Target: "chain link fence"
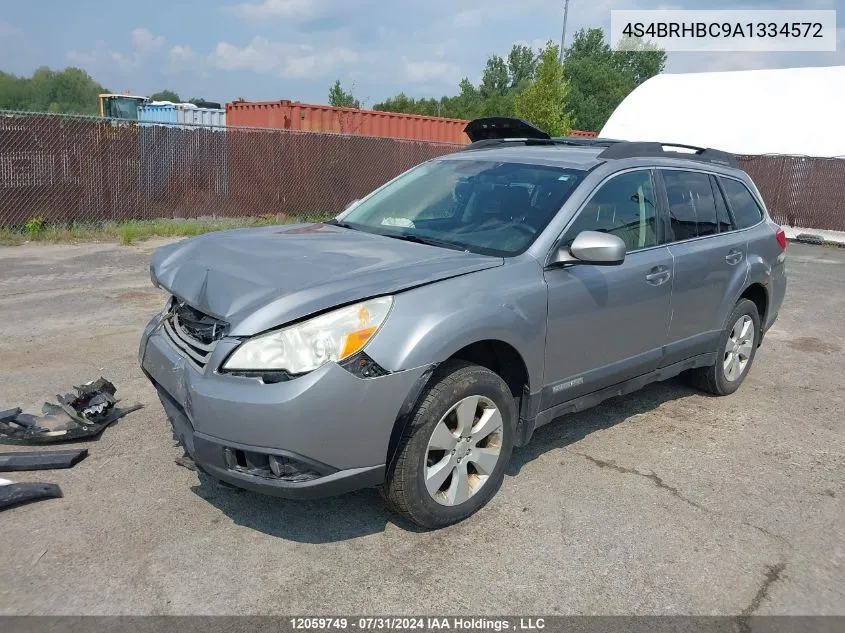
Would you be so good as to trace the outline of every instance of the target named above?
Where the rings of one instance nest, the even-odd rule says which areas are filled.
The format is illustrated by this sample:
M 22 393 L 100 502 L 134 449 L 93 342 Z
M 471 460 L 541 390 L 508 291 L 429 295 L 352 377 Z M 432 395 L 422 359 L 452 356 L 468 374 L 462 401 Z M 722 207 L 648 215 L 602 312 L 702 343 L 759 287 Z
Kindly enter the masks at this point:
M 333 217 L 348 204 L 418 163 L 460 149 L 460 145 L 388 138 L 235 127 L 215 127 L 127 122 L 98 118 L 0 111 L 0 227 L 20 227 L 33 217 L 50 224 L 177 218 L 271 216 L 287 220 L 315 221 Z
M 797 156 L 739 156 L 739 166 L 749 174 L 759 189 L 774 220 L 782 225 L 816 229 L 845 231 L 845 158 L 817 158 Z
M 351 202 L 416 164 L 459 149 L 460 145 L 400 139 L 267 129 L 132 123 L 99 118 L 0 111 L 0 227 L 18 228 L 34 217 L 50 224 L 61 224 L 168 218 L 271 216 L 288 221 L 323 220 L 336 214 Z M 845 230 L 845 160 L 786 156 L 742 156 L 739 163 L 757 183 L 775 220 L 782 224 L 818 229 Z

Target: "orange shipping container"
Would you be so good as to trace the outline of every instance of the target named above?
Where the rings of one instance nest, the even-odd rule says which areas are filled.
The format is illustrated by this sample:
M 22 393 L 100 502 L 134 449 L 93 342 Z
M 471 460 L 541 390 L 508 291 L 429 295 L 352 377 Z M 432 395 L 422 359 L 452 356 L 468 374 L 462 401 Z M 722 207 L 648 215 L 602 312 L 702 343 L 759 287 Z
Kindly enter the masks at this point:
M 335 107 L 326 105 L 315 105 L 283 100 L 271 102 L 255 102 L 239 101 L 226 104 L 226 118 L 228 126 L 274 128 L 318 132 L 328 132 L 364 136 L 387 137 L 464 144 L 470 142 L 463 130 L 467 120 Z

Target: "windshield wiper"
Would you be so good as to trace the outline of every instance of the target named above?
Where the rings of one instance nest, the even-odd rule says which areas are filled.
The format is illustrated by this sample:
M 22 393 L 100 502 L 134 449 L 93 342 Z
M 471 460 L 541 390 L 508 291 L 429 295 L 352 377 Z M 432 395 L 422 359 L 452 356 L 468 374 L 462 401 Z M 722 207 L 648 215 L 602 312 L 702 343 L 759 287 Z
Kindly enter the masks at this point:
M 387 237 L 405 241 L 428 245 L 462 251 L 468 250 L 465 246 L 452 242 L 434 238 L 422 237 L 418 235 L 410 234 L 401 234 L 379 233 Z
M 350 224 L 334 218 L 323 223 L 325 224 L 331 225 L 354 230 L 358 230 Z
M 368 231 L 359 225 L 355 226 L 338 219 L 334 218 L 323 223 L 326 224 L 363 232 L 373 233 L 395 239 L 422 244 L 462 251 L 468 251 L 465 246 L 445 240 L 440 240 L 435 238 L 423 237 L 412 234 L 400 234 L 377 231 Z

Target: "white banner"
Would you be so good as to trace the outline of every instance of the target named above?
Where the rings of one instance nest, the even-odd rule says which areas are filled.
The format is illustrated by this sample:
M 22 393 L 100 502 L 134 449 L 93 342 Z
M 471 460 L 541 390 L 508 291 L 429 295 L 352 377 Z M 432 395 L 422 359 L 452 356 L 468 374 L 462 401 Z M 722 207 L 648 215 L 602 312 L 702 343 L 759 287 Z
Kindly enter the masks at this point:
M 638 41 L 652 44 L 666 51 L 717 52 L 795 52 L 836 50 L 836 10 L 670 10 L 611 10 L 611 39 L 614 50 L 639 50 Z

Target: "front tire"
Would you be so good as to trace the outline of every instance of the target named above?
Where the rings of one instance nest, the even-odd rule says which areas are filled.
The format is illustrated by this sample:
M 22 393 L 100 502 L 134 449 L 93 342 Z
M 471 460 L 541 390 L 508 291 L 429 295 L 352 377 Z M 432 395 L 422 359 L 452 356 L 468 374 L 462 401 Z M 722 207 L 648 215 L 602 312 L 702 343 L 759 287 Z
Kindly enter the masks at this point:
M 713 366 L 698 368 L 690 372 L 690 380 L 693 386 L 711 394 L 721 396 L 732 394 L 739 388 L 751 368 L 760 339 L 760 317 L 756 305 L 748 299 L 741 299 L 736 305 L 719 340 L 717 361 Z
M 512 450 L 517 417 L 516 405 L 510 390 L 501 377 L 486 368 L 463 361 L 449 361 L 440 366 L 399 441 L 396 460 L 388 471 L 383 494 L 393 509 L 421 527 L 435 529 L 456 523 L 475 513 L 493 497 L 501 485 Z

